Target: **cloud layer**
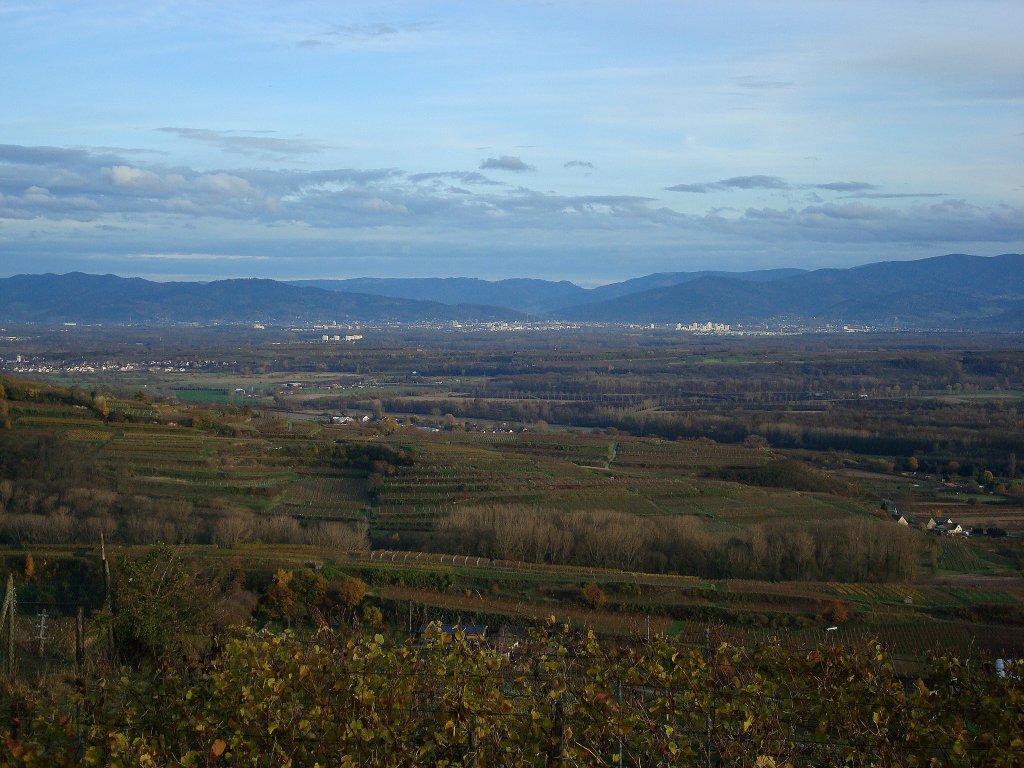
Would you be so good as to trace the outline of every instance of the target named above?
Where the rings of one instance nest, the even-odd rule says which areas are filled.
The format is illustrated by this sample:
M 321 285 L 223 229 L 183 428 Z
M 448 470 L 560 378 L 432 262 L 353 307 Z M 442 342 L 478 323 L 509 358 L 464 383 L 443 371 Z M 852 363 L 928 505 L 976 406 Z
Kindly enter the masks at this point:
M 311 241 L 320 252 L 333 241 L 349 250 L 356 241 L 378 253 L 427 254 L 440 243 L 517 243 L 538 253 L 565 246 L 606 253 L 623 248 L 667 247 L 670 242 L 730 241 L 738 249 L 806 243 L 924 248 L 926 253 L 961 243 L 1019 244 L 1024 227 L 1024 211 L 1007 205 L 985 207 L 954 199 L 905 205 L 838 199 L 811 204 L 709 210 L 700 214 L 675 210 L 650 197 L 625 194 L 553 194 L 497 181 L 477 171 L 455 170 L 411 173 L 398 169 L 265 170 L 240 168 L 205 171 L 185 167 L 138 163 L 108 152 L 0 144 L 0 220 L 32 227 L 36 247 L 50 239 L 54 251 L 76 249 L 110 252 L 135 246 L 139 261 L 208 262 L 195 254 L 225 253 L 225 261 L 266 260 L 257 249 L 248 258 L 238 242 Z M 746 175 L 693 185 L 679 185 L 673 190 L 705 193 L 755 189 L 778 193 L 809 189 L 836 195 L 888 196 L 866 181 L 847 181 L 793 184 L 773 175 Z M 500 156 L 492 170 L 521 170 L 521 159 Z M 23 242 L 13 235 L 0 241 L 0 253 L 15 253 Z M 156 231 L 166 253 L 151 246 Z
M 327 147 L 300 139 L 281 138 L 264 131 L 261 135 L 244 134 L 239 132 L 177 127 L 162 127 L 159 131 L 175 135 L 180 138 L 212 146 L 225 152 L 264 159 L 278 159 L 322 152 Z
M 734 177 L 717 181 L 691 184 L 679 184 L 664 188 L 668 191 L 705 194 L 711 192 L 735 190 L 788 190 L 811 189 L 857 193 L 878 188 L 873 184 L 857 181 L 840 181 L 810 184 L 792 184 L 776 176 L 758 175 Z

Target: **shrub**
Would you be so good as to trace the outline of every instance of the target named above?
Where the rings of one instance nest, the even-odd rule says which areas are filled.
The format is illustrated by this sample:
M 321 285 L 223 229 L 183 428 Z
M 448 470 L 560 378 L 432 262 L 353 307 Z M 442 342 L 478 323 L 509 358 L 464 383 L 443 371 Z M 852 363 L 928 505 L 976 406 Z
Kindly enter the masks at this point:
M 607 601 L 607 596 L 603 589 L 595 583 L 588 583 L 582 590 L 582 595 L 587 605 L 595 609 L 600 609 Z

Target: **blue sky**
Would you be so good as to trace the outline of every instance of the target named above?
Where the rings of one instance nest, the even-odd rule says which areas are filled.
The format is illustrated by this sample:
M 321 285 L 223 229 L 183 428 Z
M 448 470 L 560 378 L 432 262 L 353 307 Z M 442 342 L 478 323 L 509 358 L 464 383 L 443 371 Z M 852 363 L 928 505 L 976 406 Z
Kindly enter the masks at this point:
M 659 271 L 840 266 L 959 252 L 987 255 L 1024 251 L 1024 5 L 1020 0 L 953 2 L 556 2 L 158 2 L 61 2 L 0 0 L 0 274 L 76 270 L 169 279 L 403 276 L 545 277 L 592 285 Z

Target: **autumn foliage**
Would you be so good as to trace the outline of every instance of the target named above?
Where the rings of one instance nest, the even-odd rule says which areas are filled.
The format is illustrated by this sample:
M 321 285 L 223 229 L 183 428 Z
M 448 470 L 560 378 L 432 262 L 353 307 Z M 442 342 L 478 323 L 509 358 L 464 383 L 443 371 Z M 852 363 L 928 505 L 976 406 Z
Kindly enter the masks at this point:
M 434 634 L 423 643 L 391 643 L 379 634 L 341 638 L 325 631 L 313 637 L 253 632 L 228 643 L 222 653 L 202 668 L 166 667 L 157 672 L 108 677 L 36 702 L 33 716 L 0 729 L 1 766 L 326 766 L 592 766 L 623 765 L 706 765 L 755 766 L 1024 766 L 1024 678 L 1012 669 L 1006 676 L 950 658 L 934 659 L 919 679 L 901 680 L 878 647 L 826 648 L 796 654 L 777 647 L 678 647 L 663 639 L 613 648 L 550 624 L 521 639 L 513 652 Z

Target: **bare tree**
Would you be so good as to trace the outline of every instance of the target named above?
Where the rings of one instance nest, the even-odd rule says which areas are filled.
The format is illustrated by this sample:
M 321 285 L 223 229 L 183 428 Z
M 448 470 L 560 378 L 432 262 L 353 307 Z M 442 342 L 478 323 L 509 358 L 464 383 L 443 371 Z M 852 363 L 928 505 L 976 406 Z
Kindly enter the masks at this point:
M 264 543 L 289 544 L 298 544 L 304 541 L 304 533 L 298 522 L 294 518 L 284 515 L 277 515 L 259 519 L 255 527 L 255 538 Z
M 315 546 L 328 547 L 345 550 L 363 550 L 369 547 L 368 531 L 365 523 L 358 523 L 353 525 L 337 522 L 320 522 L 306 528 L 305 533 L 307 543 Z
M 253 513 L 244 510 L 235 509 L 227 512 L 217 519 L 213 526 L 212 537 L 213 543 L 219 546 L 230 548 L 238 544 L 251 540 L 255 529 Z

